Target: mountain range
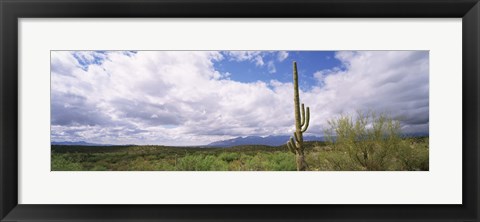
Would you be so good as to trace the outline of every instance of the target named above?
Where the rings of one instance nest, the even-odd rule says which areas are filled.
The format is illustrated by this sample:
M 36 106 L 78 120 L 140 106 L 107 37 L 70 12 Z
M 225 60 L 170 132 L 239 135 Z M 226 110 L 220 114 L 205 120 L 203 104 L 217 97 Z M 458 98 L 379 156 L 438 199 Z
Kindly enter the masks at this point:
M 113 146 L 110 144 L 102 144 L 90 143 L 83 141 L 53 141 L 52 140 L 51 145 L 60 145 L 77 146 Z
M 238 137 L 231 139 L 219 141 L 214 142 L 207 145 L 199 146 L 202 147 L 231 147 L 241 145 L 258 145 L 277 146 L 284 145 L 289 140 L 290 136 L 268 136 L 264 137 L 256 136 L 248 136 L 244 137 Z M 83 141 L 53 141 L 50 145 L 56 145 L 79 146 L 113 146 L 110 144 L 103 144 L 91 143 Z M 324 141 L 324 137 L 309 136 L 305 136 L 304 139 L 306 141 Z
M 268 136 L 264 137 L 258 136 L 253 136 L 237 137 L 232 139 L 217 141 L 211 143 L 206 145 L 200 146 L 201 147 L 230 147 L 242 145 L 257 145 L 278 146 L 286 144 L 290 137 L 285 135 L 280 135 L 278 136 Z M 52 142 L 51 145 L 59 145 L 82 146 L 113 146 L 110 144 L 102 144 L 90 143 L 83 141 L 63 141 L 59 142 Z M 311 136 L 304 136 L 304 141 L 325 141 L 325 137 Z M 428 138 L 428 133 L 411 133 L 402 135 L 405 137 L 418 137 L 427 136 Z
M 267 137 L 254 136 L 238 137 L 231 139 L 213 142 L 205 146 L 208 147 L 231 147 L 241 145 L 261 145 L 274 146 L 278 146 L 286 144 L 290 137 L 291 136 L 281 135 L 279 136 L 265 136 Z M 311 136 L 304 136 L 304 141 L 325 141 L 325 137 Z M 407 133 L 402 135 L 405 137 L 424 137 L 424 136 L 428 137 L 430 135 L 427 133 Z
M 287 142 L 290 138 L 290 136 L 268 136 L 264 137 L 256 136 L 248 136 L 244 137 L 238 137 L 231 139 L 213 142 L 205 146 L 216 147 L 229 147 L 241 145 L 257 145 L 278 146 L 283 145 L 287 143 Z M 308 136 L 304 136 L 304 141 L 324 141 L 324 137 Z

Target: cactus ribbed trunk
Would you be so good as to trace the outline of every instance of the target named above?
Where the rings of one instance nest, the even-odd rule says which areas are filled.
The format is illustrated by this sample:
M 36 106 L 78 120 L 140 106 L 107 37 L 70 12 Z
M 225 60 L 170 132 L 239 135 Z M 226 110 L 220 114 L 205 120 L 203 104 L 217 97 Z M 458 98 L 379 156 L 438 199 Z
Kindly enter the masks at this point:
M 305 160 L 303 140 L 303 133 L 307 130 L 309 122 L 309 109 L 307 106 L 307 115 L 305 112 L 304 104 L 300 105 L 299 93 L 298 84 L 298 75 L 297 66 L 296 62 L 293 62 L 293 71 L 294 93 L 294 101 L 295 123 L 295 131 L 294 136 L 295 140 L 294 142 L 292 137 L 290 141 L 291 145 L 287 144 L 291 150 L 291 151 L 295 153 L 296 157 L 297 171 L 304 171 L 308 169 L 308 166 Z M 290 147 L 292 144 L 292 148 Z
M 303 151 L 298 151 L 296 155 L 296 161 L 297 167 L 297 171 L 306 171 L 308 168 L 308 166 L 305 160 L 305 155 L 304 157 Z

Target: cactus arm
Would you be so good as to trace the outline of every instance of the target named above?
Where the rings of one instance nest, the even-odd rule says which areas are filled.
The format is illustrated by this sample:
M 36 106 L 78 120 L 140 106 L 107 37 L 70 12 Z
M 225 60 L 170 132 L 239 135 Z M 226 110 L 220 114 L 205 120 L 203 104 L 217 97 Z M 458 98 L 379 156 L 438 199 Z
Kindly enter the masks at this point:
M 302 133 L 306 131 L 307 130 L 309 125 L 310 115 L 309 107 L 307 107 L 307 109 L 306 116 L 303 118 L 307 119 L 305 121 L 305 126 L 303 126 L 303 129 L 301 131 Z
M 305 123 L 305 107 L 303 103 L 301 105 L 301 124 L 299 124 L 303 127 Z
M 294 149 L 296 149 L 297 148 L 295 144 L 294 139 L 291 137 L 289 142 L 291 143 Z
M 294 134 L 295 141 L 299 143 L 301 142 L 299 136 L 297 132 L 292 133 Z
M 295 153 L 295 149 L 289 140 L 287 143 L 287 145 L 288 149 L 293 153 L 295 154 L 296 152 Z

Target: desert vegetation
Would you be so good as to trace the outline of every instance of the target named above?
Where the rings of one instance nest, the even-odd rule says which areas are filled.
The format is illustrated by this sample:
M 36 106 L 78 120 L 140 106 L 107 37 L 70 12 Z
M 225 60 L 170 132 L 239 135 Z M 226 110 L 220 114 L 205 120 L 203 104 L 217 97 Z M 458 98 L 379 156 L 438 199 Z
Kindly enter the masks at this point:
M 350 115 L 344 115 L 328 121 L 330 127 L 324 131 L 330 148 L 333 152 L 343 153 L 343 155 L 327 157 L 328 161 L 334 163 L 337 169 L 352 170 L 428 170 L 429 162 L 429 145 L 428 137 L 418 138 L 408 138 L 402 136 L 401 131 L 400 122 L 391 118 L 385 114 L 376 114 L 372 112 L 363 113 L 359 111 L 356 116 Z
M 253 145 L 249 146 L 240 146 L 228 148 L 173 147 L 163 146 L 111 146 L 105 147 L 83 146 L 52 146 L 52 156 L 51 166 L 52 170 L 69 171 L 85 171 L 96 170 L 105 171 L 109 170 L 118 171 L 227 171 L 251 171 L 274 170 L 287 171 L 296 170 L 296 167 L 293 154 L 286 152 L 286 146 L 276 147 Z
M 53 145 L 51 155 L 51 171 L 58 171 L 296 171 L 297 167 L 295 154 L 291 153 L 285 145 L 276 147 L 255 145 L 241 146 L 226 148 L 176 147 L 160 146 L 67 146 Z M 326 142 L 304 142 L 305 150 L 305 159 L 311 171 L 346 171 L 369 170 L 389 170 L 394 171 L 417 170 L 428 170 L 428 137 L 400 138 L 398 149 L 389 150 L 390 154 L 383 157 L 382 164 L 374 167 L 365 166 L 361 162 L 353 158 L 352 153 L 345 149 L 343 145 Z

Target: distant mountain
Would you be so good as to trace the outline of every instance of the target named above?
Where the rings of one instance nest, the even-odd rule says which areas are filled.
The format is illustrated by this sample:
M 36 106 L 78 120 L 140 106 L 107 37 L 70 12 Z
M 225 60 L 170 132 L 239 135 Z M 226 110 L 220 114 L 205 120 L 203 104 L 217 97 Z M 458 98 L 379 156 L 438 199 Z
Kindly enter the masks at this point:
M 53 141 L 52 140 L 51 145 L 61 145 L 78 146 L 113 146 L 110 144 L 100 144 L 90 143 L 83 141 Z
M 290 136 L 269 136 L 265 137 L 255 136 L 249 136 L 245 137 L 239 137 L 227 140 L 218 141 L 211 143 L 205 146 L 214 147 L 229 147 L 243 145 L 257 145 L 278 146 L 283 145 L 287 143 L 287 142 L 290 138 Z M 324 137 L 309 136 L 305 136 L 304 139 L 306 141 L 324 141 Z

